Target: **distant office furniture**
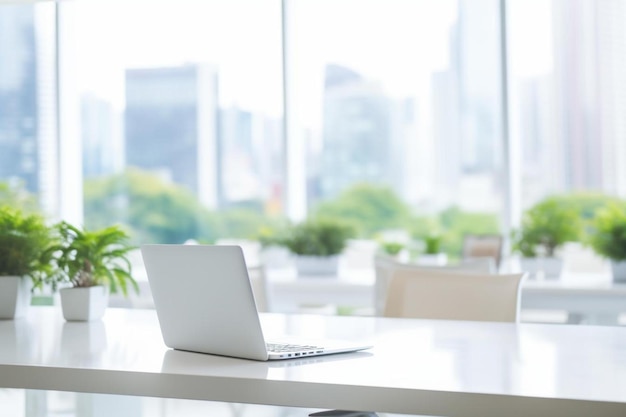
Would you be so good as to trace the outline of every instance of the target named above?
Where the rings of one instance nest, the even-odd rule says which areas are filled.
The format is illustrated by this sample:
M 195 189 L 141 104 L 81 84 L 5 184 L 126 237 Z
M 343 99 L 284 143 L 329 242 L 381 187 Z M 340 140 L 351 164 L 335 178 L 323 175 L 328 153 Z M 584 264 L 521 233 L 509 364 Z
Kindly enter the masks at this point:
M 256 304 L 257 310 L 260 312 L 270 312 L 270 299 L 265 268 L 262 264 L 257 266 L 247 267 L 250 280 Z
M 374 304 L 376 315 L 382 315 L 384 310 L 387 294 L 387 290 L 392 274 L 399 269 L 415 271 L 454 271 L 483 274 L 491 274 L 496 272 L 495 261 L 490 257 L 485 257 L 462 260 L 454 264 L 450 264 L 443 266 L 427 266 L 411 263 L 399 262 L 389 257 L 380 255 L 375 257 L 374 263 L 375 267 Z
M 496 234 L 469 234 L 464 236 L 462 254 L 463 259 L 481 258 L 490 257 L 494 260 L 496 268 L 499 268 L 501 262 L 503 245 L 503 236 Z
M 228 238 L 221 238 L 216 240 L 215 245 L 227 245 L 240 246 L 242 249 L 246 263 L 248 267 L 255 267 L 262 263 L 261 260 L 261 245 L 259 241 L 246 239 Z
M 518 322 L 521 284 L 524 273 L 504 275 L 481 274 L 444 271 L 397 269 L 393 274 L 388 287 L 384 316 L 433 319 L 485 321 Z

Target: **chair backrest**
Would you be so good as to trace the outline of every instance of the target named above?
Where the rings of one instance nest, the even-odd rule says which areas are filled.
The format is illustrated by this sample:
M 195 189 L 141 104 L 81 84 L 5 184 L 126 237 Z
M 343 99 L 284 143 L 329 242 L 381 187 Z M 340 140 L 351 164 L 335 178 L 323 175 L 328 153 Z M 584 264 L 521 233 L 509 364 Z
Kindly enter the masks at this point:
M 270 305 L 270 300 L 265 268 L 262 264 L 256 266 L 248 267 L 248 273 L 252 288 L 258 312 L 268 312 L 271 310 Z
M 482 235 L 478 234 L 469 234 L 464 236 L 462 253 L 463 259 L 479 258 L 490 257 L 494 259 L 496 268 L 498 268 L 501 261 L 503 245 L 503 236 L 496 234 L 486 234 Z
M 525 273 L 503 275 L 481 274 L 444 271 L 398 269 L 393 273 L 388 289 L 384 313 L 385 317 L 399 317 L 433 319 L 514 322 L 518 322 L 521 284 Z
M 374 299 L 375 315 L 383 315 L 386 301 L 388 287 L 392 274 L 399 269 L 415 271 L 454 271 L 470 273 L 487 274 L 491 274 L 496 272 L 495 263 L 492 257 L 476 258 L 458 261 L 458 263 L 441 266 L 429 266 L 397 261 L 387 256 L 377 255 L 374 260 L 375 270 L 375 278 Z

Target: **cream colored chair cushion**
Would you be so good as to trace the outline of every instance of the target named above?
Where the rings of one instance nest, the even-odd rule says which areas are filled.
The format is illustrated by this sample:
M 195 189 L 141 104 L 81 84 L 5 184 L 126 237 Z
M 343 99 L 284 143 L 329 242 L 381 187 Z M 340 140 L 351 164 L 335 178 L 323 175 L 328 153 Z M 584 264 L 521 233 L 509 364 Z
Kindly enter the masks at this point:
M 492 234 L 479 235 L 469 234 L 464 237 L 463 244 L 463 259 L 466 259 L 490 257 L 494 260 L 496 268 L 499 268 L 502 256 L 503 240 L 502 235 Z
M 392 275 L 388 288 L 384 313 L 385 317 L 402 317 L 434 319 L 518 322 L 521 284 L 525 274 L 494 275 L 457 272 L 398 269 Z
M 490 274 L 496 272 L 495 261 L 490 257 L 478 258 L 462 260 L 457 263 L 443 266 L 427 266 L 411 263 L 399 262 L 387 256 L 379 255 L 374 258 L 375 272 L 374 305 L 375 309 L 375 315 L 382 315 L 384 311 L 385 302 L 387 295 L 387 290 L 392 274 L 399 269 L 415 271 L 453 271 L 483 274 Z

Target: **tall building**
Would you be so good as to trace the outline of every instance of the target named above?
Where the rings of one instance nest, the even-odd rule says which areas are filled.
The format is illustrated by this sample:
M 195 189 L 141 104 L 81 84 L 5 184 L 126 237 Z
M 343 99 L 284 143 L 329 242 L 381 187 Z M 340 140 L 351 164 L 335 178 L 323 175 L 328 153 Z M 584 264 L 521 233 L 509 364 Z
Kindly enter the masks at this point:
M 498 16 L 499 8 L 494 0 L 459 0 L 457 28 L 453 31 L 451 68 L 458 73 L 459 105 L 461 112 L 461 127 L 460 131 L 463 167 L 467 173 L 491 173 L 496 169 L 501 158 L 502 143 L 500 134 L 501 130 L 500 47 Z
M 603 140 L 602 157 L 602 173 L 604 189 L 609 192 L 622 196 L 626 196 L 626 116 L 626 79 L 624 75 L 626 71 L 626 24 L 626 2 L 619 0 L 595 2 L 597 9 L 596 15 L 600 24 L 597 25 L 598 37 L 597 47 L 598 51 L 598 76 L 600 97 L 599 101 L 601 130 Z
M 552 34 L 554 65 L 552 75 L 526 81 L 521 88 L 522 101 L 521 106 L 522 123 L 520 128 L 524 129 L 525 166 L 535 165 L 535 174 L 529 171 L 525 173 L 526 183 L 525 197 L 530 203 L 550 193 L 583 190 L 599 190 L 626 196 L 626 121 L 623 116 L 626 111 L 626 82 L 623 76 L 626 65 L 626 29 L 622 23 L 626 15 L 626 5 L 620 0 L 610 0 L 599 2 L 573 0 L 568 2 L 556 1 L 552 2 Z
M 282 147 L 277 147 L 282 137 L 279 131 L 274 131 L 272 122 L 263 115 L 232 106 L 220 110 L 220 160 L 222 160 L 221 187 L 222 192 L 220 199 L 223 205 L 244 204 L 266 200 L 271 197 L 272 189 L 281 173 L 281 165 L 277 159 L 281 154 Z
M 28 191 L 38 195 L 40 207 L 44 212 L 54 215 L 58 214 L 58 170 L 56 164 L 56 99 L 54 79 L 54 61 L 50 59 L 54 46 L 49 37 L 37 35 L 50 27 L 43 14 L 36 25 L 37 11 L 41 11 L 41 5 L 25 5 L 4 5 L 0 12 L 0 181 L 22 181 Z
M 402 167 L 393 159 L 393 151 L 399 139 L 398 125 L 404 121 L 394 118 L 394 102 L 386 96 L 379 83 L 365 79 L 350 69 L 335 65 L 327 65 L 325 78 L 322 144 L 317 198 L 322 199 L 332 198 L 354 183 L 363 182 L 391 185 L 397 185 L 393 180 L 399 177 Z
M 500 100 L 501 94 L 499 80 L 500 75 L 497 16 L 498 9 L 492 0 L 460 0 L 458 8 L 458 18 L 449 33 L 448 67 L 431 75 L 432 136 L 433 174 L 431 180 L 435 185 L 431 188 L 431 199 L 432 209 L 439 210 L 452 205 L 459 205 L 465 209 L 479 211 L 494 211 L 500 208 L 498 193 L 502 186 L 496 179 L 504 177 L 496 174 L 501 165 L 502 150 Z
M 219 163 L 218 122 L 218 105 L 217 74 L 215 69 L 209 66 L 199 64 L 165 68 L 133 69 L 127 70 L 126 77 L 125 146 L 126 164 L 155 172 L 178 184 L 185 186 L 197 196 L 202 203 L 211 208 L 217 207 L 218 202 L 221 167 Z
M 34 10 L 32 6 L 21 6 L 19 7 L 4 7 L 0 12 L 0 79 L 0 179 L 17 178 L 22 180 L 28 190 L 35 193 L 39 191 L 39 182 L 37 169 L 39 161 L 38 146 L 38 132 L 37 85 L 36 81 L 37 65 L 34 19 Z
M 81 97 L 81 130 L 83 158 L 83 176 L 86 178 L 95 176 L 108 175 L 121 172 L 124 166 L 124 156 L 122 116 L 110 103 L 91 94 Z
M 598 24 L 596 13 L 598 2 L 590 2 L 578 0 L 565 2 L 554 2 L 554 35 L 555 83 L 557 114 L 557 134 L 564 140 L 561 152 L 564 170 L 563 189 L 569 190 L 586 189 L 602 189 L 602 157 L 604 142 L 601 135 L 599 82 L 598 77 L 599 68 L 596 52 Z

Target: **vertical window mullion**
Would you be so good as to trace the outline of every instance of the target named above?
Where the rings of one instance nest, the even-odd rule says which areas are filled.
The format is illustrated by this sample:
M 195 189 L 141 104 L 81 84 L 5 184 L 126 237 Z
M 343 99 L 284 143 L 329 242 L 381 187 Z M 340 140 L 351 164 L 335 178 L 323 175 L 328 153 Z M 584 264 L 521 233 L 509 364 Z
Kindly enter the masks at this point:
M 282 0 L 282 46 L 283 80 L 283 121 L 284 158 L 285 192 L 284 197 L 285 213 L 288 218 L 294 221 L 305 219 L 307 213 L 306 180 L 306 159 L 303 134 L 298 117 L 298 107 L 295 102 L 294 65 L 292 52 L 294 47 L 290 36 L 294 23 L 294 14 L 290 12 L 289 0 Z
M 56 58 L 57 66 L 58 124 L 59 198 L 59 218 L 75 224 L 83 224 L 82 159 L 82 146 L 80 134 L 80 103 L 76 82 L 75 49 L 72 42 L 75 38 L 71 32 L 73 26 L 70 22 L 74 17 L 71 3 L 58 3 L 57 8 L 57 54 Z

